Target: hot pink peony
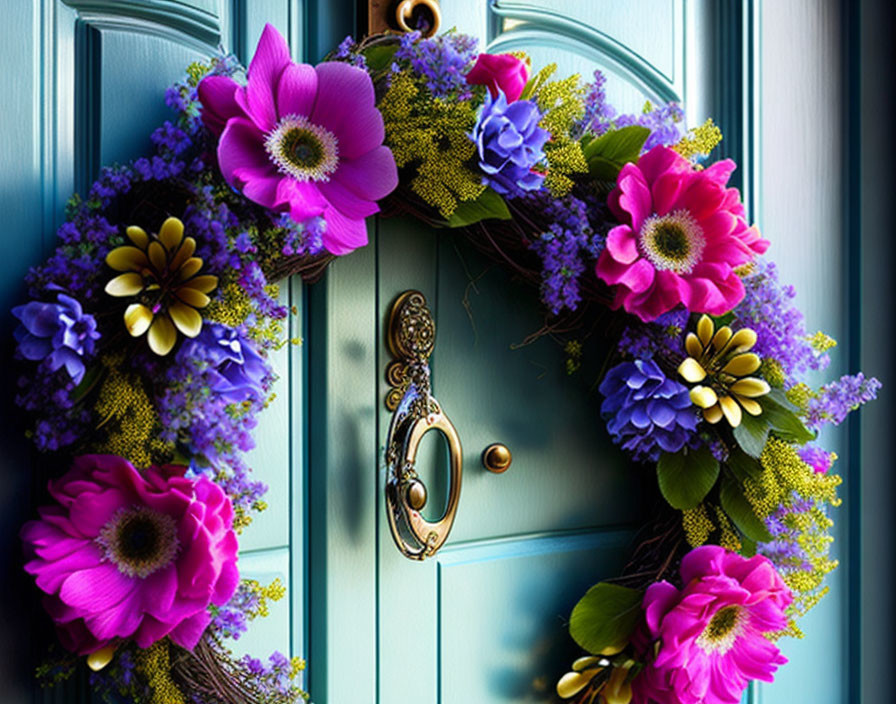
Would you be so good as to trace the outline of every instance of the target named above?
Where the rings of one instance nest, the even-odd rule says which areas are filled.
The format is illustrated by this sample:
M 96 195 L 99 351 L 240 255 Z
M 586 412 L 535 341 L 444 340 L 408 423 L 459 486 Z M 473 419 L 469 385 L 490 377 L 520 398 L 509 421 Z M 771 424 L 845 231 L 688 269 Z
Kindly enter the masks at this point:
M 659 641 L 656 656 L 633 682 L 633 704 L 738 704 L 750 680 L 772 681 L 775 669 L 788 661 L 764 634 L 784 630 L 787 625 L 785 610 L 792 601 L 792 594 L 767 558 L 758 555 L 749 559 L 717 546 L 708 545 L 694 549 L 683 558 L 681 572 L 684 588 L 680 591 L 666 581 L 653 584 L 647 590 L 643 602 L 646 619 L 646 640 L 643 632 L 637 640 Z
M 226 181 L 256 203 L 278 211 L 287 211 L 297 223 L 319 215 L 327 222 L 322 244 L 333 254 L 345 254 L 368 243 L 364 218 L 379 211 L 376 201 L 390 193 L 398 184 L 397 170 L 391 151 L 383 145 L 384 129 L 382 116 L 376 107 L 372 81 L 366 71 L 342 62 L 327 62 L 314 67 L 292 62 L 287 44 L 274 27 L 266 24 L 248 71 L 247 86 L 241 86 L 226 76 L 208 76 L 198 86 L 204 124 L 220 138 L 217 150 L 220 169 Z
M 46 593 L 45 606 L 56 623 L 62 645 L 79 654 L 89 654 L 118 639 L 133 638 L 139 647 L 146 647 L 166 636 L 189 650 L 195 646 L 210 621 L 208 604 L 224 605 L 238 586 L 237 540 L 232 528 L 233 509 L 221 488 L 203 476 L 197 480 L 186 479 L 180 470 L 153 467 L 140 474 L 128 461 L 114 455 L 89 455 L 76 458 L 71 470 L 48 486 L 57 504 L 40 509 L 40 520 L 27 522 L 21 531 L 27 557 L 26 571 L 35 576 L 38 587 Z
M 529 68 L 526 62 L 510 54 L 484 54 L 479 54 L 473 67 L 468 73 L 466 77 L 467 82 L 472 85 L 487 85 L 493 98 L 497 98 L 499 90 L 503 92 L 508 103 L 518 100 L 529 78 Z
M 735 165 L 730 159 L 718 162 L 702 171 L 695 170 L 691 163 L 671 149 L 660 146 L 650 150 L 635 164 L 626 164 L 619 173 L 616 188 L 609 194 L 609 207 L 622 224 L 609 231 L 606 247 L 598 259 L 597 274 L 604 281 L 617 287 L 614 305 L 649 321 L 682 303 L 689 311 L 721 315 L 732 309 L 744 297 L 744 287 L 734 269 L 749 262 L 768 248 L 769 242 L 762 239 L 754 226 L 748 226 L 738 191 L 726 185 Z

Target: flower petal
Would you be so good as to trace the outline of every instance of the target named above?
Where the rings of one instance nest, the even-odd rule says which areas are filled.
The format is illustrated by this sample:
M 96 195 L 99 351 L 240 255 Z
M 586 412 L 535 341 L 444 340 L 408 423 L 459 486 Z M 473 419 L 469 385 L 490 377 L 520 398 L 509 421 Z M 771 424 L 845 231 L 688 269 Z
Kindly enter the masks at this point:
M 360 197 L 370 201 L 377 201 L 389 194 L 397 187 L 398 181 L 397 168 L 391 150 L 384 146 L 379 146 L 355 159 L 345 159 L 341 161 L 337 170 L 331 178 L 331 182 L 336 180 Z
M 190 306 L 178 301 L 173 303 L 168 306 L 167 312 L 175 326 L 181 333 L 190 338 L 197 336 L 201 330 L 202 326 L 202 318 L 198 311 Z
M 105 292 L 110 295 L 117 297 L 123 297 L 135 295 L 144 289 L 144 279 L 140 274 L 133 272 L 128 272 L 119 275 L 108 282 L 105 288 Z
M 210 298 L 204 293 L 196 289 L 190 287 L 187 285 L 179 288 L 175 293 L 178 298 L 185 303 L 197 309 L 206 307 L 210 302 Z
M 192 257 L 196 249 L 196 240 L 191 237 L 186 237 L 174 256 L 171 260 L 170 265 L 170 270 L 178 270 L 183 264 L 185 262 Z
M 149 237 L 145 231 L 139 226 L 129 226 L 126 230 L 127 235 L 134 245 L 141 249 L 145 250 L 149 242 Z
M 109 252 L 106 257 L 106 264 L 118 272 L 135 271 L 147 266 L 149 262 L 144 251 L 134 246 L 122 246 L 114 249 Z
M 264 134 L 251 122 L 243 118 L 230 119 L 219 140 L 217 151 L 219 165 L 222 175 L 228 184 L 236 188 L 241 188 L 250 181 L 276 175 L 276 168 L 270 160 L 264 148 Z M 273 207 L 273 201 L 263 201 L 253 196 L 253 200 L 267 207 Z
M 204 293 L 210 293 L 218 284 L 218 277 L 213 275 L 203 275 L 195 277 L 183 285 L 186 287 L 191 288 Z
M 355 159 L 381 145 L 384 138 L 383 117 L 375 106 L 375 96 L 372 81 L 366 71 L 342 62 L 325 62 L 314 67 L 318 77 L 318 92 L 310 121 L 331 131 L 337 138 L 340 158 Z
M 185 281 L 191 278 L 201 270 L 203 263 L 202 259 L 195 257 L 191 257 L 182 264 L 178 273 L 178 281 Z
M 182 221 L 174 217 L 169 217 L 163 223 L 159 231 L 158 236 L 159 240 L 169 253 L 174 252 L 181 243 L 183 239 L 184 227 Z
M 761 367 L 761 361 L 759 356 L 754 353 L 744 353 L 734 357 L 720 370 L 724 373 L 739 377 L 754 373 Z
M 732 428 L 736 428 L 740 425 L 742 418 L 741 408 L 734 399 L 729 396 L 724 396 L 719 399 L 719 405 L 725 417 Z
M 341 214 L 337 209 L 330 207 L 325 212 L 324 216 L 327 226 L 322 238 L 323 244 L 327 251 L 334 255 L 341 256 L 367 244 L 368 238 L 366 223 L 364 219 L 352 219 Z
M 150 349 L 156 354 L 160 356 L 165 356 L 170 352 L 177 340 L 177 332 L 171 320 L 166 315 L 160 315 L 155 317 L 148 331 L 148 341 Z
M 168 267 L 168 256 L 164 246 L 159 241 L 153 240 L 149 245 L 147 251 L 150 262 L 155 271 L 160 273 L 166 271 Z
M 706 371 L 694 358 L 688 357 L 680 364 L 677 371 L 685 380 L 691 383 L 697 383 L 702 381 L 706 376 Z
M 235 100 L 235 94 L 240 87 L 232 78 L 225 76 L 213 75 L 202 78 L 197 89 L 199 99 L 202 105 L 201 116 L 204 124 L 216 135 L 220 135 L 225 127 L 227 120 L 233 117 L 245 115 Z
M 275 103 L 275 90 L 283 72 L 292 62 L 288 45 L 282 36 L 269 22 L 264 28 L 255 52 L 249 65 L 247 85 L 244 92 L 240 91 L 235 94 L 235 99 L 243 108 L 259 129 L 266 132 L 274 128 L 278 118 Z
M 281 74 L 277 88 L 277 106 L 278 120 L 288 115 L 308 116 L 313 108 L 317 93 L 318 81 L 318 76 L 313 67 L 307 64 L 298 64 L 290 63 Z
M 718 402 L 718 398 L 715 392 L 712 388 L 701 386 L 695 386 L 689 393 L 691 399 L 694 404 L 701 408 L 706 409 L 713 407 Z
M 742 396 L 753 398 L 764 396 L 770 392 L 769 384 L 763 380 L 750 377 L 739 380 L 732 385 L 729 390 Z

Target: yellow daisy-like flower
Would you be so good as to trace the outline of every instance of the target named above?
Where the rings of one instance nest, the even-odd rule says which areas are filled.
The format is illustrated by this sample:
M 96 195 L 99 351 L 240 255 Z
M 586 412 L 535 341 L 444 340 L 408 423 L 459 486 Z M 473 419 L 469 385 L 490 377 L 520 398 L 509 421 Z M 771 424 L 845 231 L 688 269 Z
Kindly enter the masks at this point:
M 116 297 L 133 297 L 138 299 L 127 307 L 124 313 L 125 327 L 134 338 L 146 333 L 149 346 L 154 353 L 161 356 L 167 355 L 175 345 L 178 331 L 188 337 L 196 337 L 202 329 L 202 317 L 198 311 L 210 303 L 209 293 L 217 286 L 218 278 L 213 275 L 198 275 L 203 265 L 202 259 L 193 255 L 196 249 L 196 240 L 184 236 L 183 222 L 172 216 L 162 224 L 158 234 L 148 235 L 142 228 L 135 226 L 128 227 L 126 233 L 131 244 L 115 248 L 106 256 L 106 263 L 120 274 L 107 283 L 105 292 Z
M 635 664 L 633 660 L 627 660 L 621 664 L 614 666 L 606 656 L 618 653 L 619 648 L 607 648 L 598 656 L 586 656 L 578 658 L 573 664 L 572 671 L 565 674 L 556 685 L 557 694 L 564 699 L 570 699 L 583 691 L 586 687 L 593 686 L 593 679 L 608 667 L 612 668 L 609 677 L 605 677 L 594 689 L 588 701 L 597 701 L 600 694 L 600 701 L 606 704 L 629 704 L 632 697 L 631 683 L 627 681 L 630 669 Z
M 754 416 L 761 415 L 762 407 L 755 399 L 769 393 L 770 387 L 764 380 L 748 376 L 759 370 L 762 361 L 758 355 L 749 351 L 756 344 L 757 336 L 753 330 L 746 327 L 735 332 L 727 325 L 716 330 L 712 319 L 704 314 L 698 322 L 696 334 L 688 333 L 685 344 L 688 356 L 678 368 L 678 372 L 688 383 L 697 384 L 690 391 L 690 397 L 693 403 L 702 409 L 704 418 L 711 423 L 718 423 L 724 416 L 732 428 L 739 426 L 742 420 L 742 409 Z

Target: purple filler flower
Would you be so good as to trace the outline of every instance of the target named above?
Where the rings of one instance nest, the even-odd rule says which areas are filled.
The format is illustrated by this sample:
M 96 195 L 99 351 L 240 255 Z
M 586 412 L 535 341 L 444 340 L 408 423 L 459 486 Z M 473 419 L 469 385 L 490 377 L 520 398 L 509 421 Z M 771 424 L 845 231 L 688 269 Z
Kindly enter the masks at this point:
M 487 97 L 471 137 L 476 142 L 480 167 L 486 175 L 484 181 L 500 194 L 537 190 L 542 185 L 543 175 L 532 171 L 532 167 L 544 158 L 543 147 L 551 134 L 537 125 L 542 117 L 537 107 L 532 101 L 518 100 L 509 104 L 503 92 L 499 90 L 496 98 Z
M 38 361 L 48 359 L 51 370 L 55 371 L 64 366 L 75 383 L 79 383 L 85 372 L 83 357 L 93 354 L 96 340 L 101 336 L 96 329 L 96 323 L 92 315 L 84 313 L 78 301 L 60 292 L 57 297 L 58 303 L 32 301 L 24 305 L 13 308 L 11 313 L 23 323 L 14 332 L 21 353 L 27 360 Z
M 676 452 L 682 448 L 696 429 L 698 420 L 686 387 L 676 381 L 667 378 L 653 360 L 637 360 L 619 364 L 608 372 L 598 389 L 606 397 L 601 406 L 601 414 L 608 419 L 607 428 L 616 443 L 630 452 L 637 461 L 657 461 L 661 451 Z
M 252 342 L 241 336 L 237 330 L 221 324 L 207 324 L 196 338 L 186 341 L 178 353 L 178 362 L 182 363 L 190 359 L 205 359 L 210 363 L 209 377 L 209 385 L 212 391 L 231 403 L 240 403 L 246 400 L 263 400 L 265 393 L 265 382 L 269 371 L 264 359 L 258 352 Z
M 397 169 L 391 151 L 383 145 L 384 133 L 383 119 L 376 107 L 374 89 L 370 76 L 362 69 L 338 61 L 313 66 L 291 62 L 288 44 L 272 25 L 266 25 L 249 68 L 247 86 L 240 86 L 228 76 L 208 76 L 198 86 L 204 124 L 219 138 L 217 153 L 220 170 L 225 180 L 251 200 L 275 211 L 288 212 L 297 223 L 321 215 L 328 224 L 322 241 L 328 252 L 343 255 L 368 243 L 364 218 L 379 211 L 376 201 L 390 193 L 398 183 Z

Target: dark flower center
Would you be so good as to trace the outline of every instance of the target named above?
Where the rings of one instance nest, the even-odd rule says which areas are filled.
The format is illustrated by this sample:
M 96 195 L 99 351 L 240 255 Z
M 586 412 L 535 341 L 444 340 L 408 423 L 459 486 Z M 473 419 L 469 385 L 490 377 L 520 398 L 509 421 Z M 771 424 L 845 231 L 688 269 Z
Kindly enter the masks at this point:
M 705 652 L 723 655 L 731 649 L 741 632 L 746 615 L 742 608 L 738 605 L 729 605 L 718 610 L 712 617 L 704 630 L 697 639 L 696 642 Z
M 325 128 L 310 122 L 306 116 L 289 114 L 283 117 L 274 129 L 266 135 L 264 145 L 269 157 L 281 173 L 288 175 L 301 182 L 316 181 L 327 181 L 338 165 L 338 144 L 335 135 Z
M 643 221 L 639 235 L 639 248 L 643 256 L 649 260 L 657 270 L 669 270 L 679 274 L 686 274 L 691 272 L 696 264 L 700 262 L 705 244 L 705 240 L 702 229 L 688 210 L 677 210 L 664 216 L 654 215 Z
M 318 138 L 313 133 L 306 129 L 296 128 L 284 135 L 282 146 L 283 155 L 292 163 L 301 168 L 314 168 L 320 164 L 324 156 L 323 146 Z
M 654 237 L 654 243 L 659 253 L 668 258 L 673 260 L 680 261 L 686 257 L 690 249 L 689 243 L 686 235 L 681 226 L 676 223 L 670 222 L 666 222 L 660 224 L 657 228 Z
M 104 549 L 106 558 L 113 562 L 124 575 L 143 578 L 168 565 L 176 556 L 179 546 L 176 534 L 176 526 L 173 517 L 152 510 L 146 507 L 135 507 L 128 509 L 120 509 L 101 530 L 97 540 L 98 544 Z

